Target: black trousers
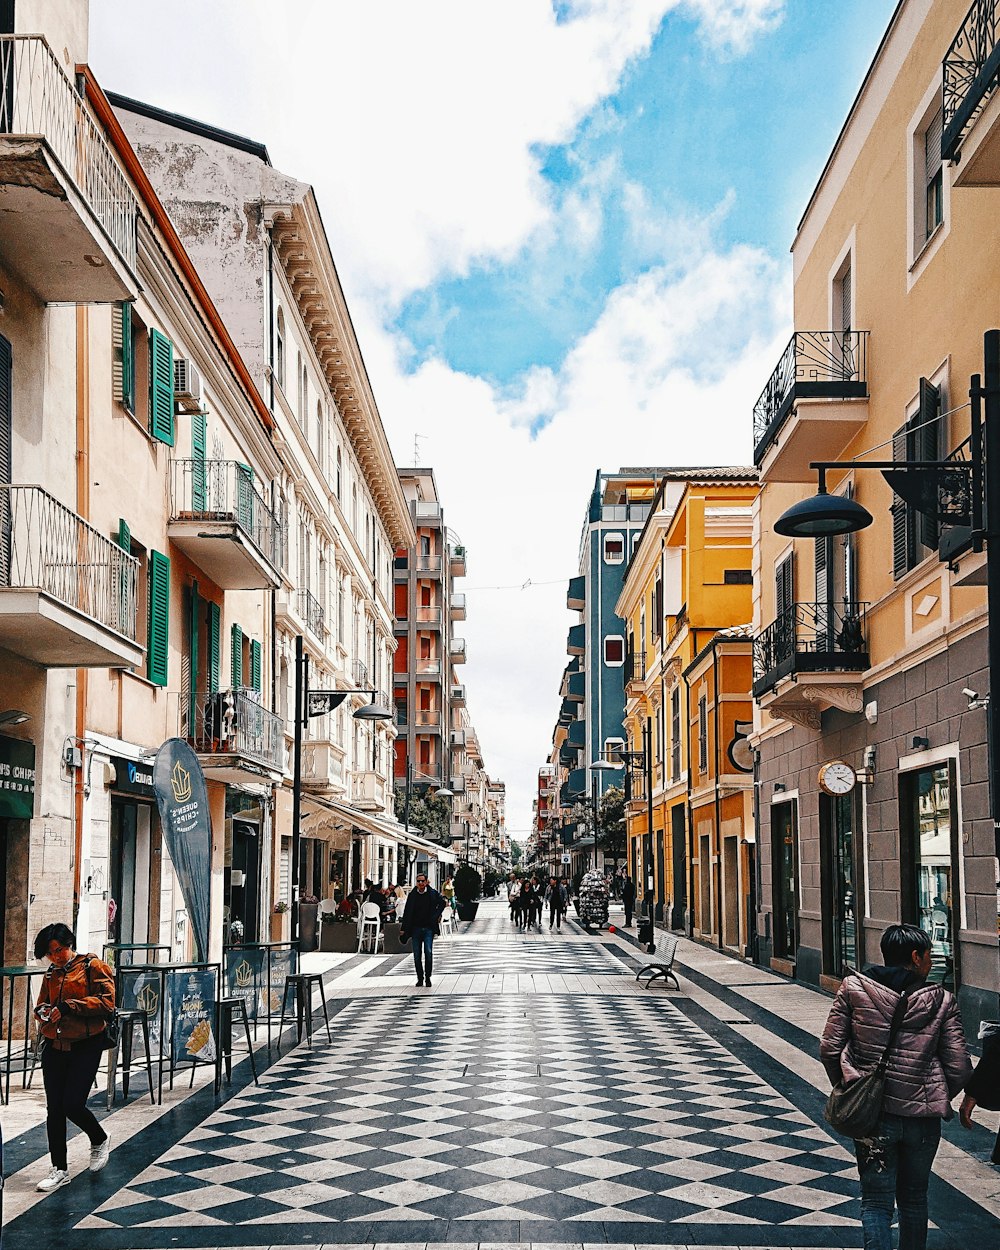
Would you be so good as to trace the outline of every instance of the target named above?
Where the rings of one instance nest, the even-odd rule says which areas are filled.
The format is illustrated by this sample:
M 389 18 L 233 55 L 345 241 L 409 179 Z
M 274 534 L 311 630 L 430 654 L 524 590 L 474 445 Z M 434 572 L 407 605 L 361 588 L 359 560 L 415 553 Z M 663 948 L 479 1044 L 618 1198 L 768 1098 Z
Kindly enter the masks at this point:
M 41 1054 L 47 1109 L 46 1125 L 49 1149 L 53 1165 L 62 1170 L 67 1170 L 67 1120 L 87 1134 L 93 1147 L 102 1144 L 107 1135 L 86 1103 L 103 1054 L 100 1039 L 89 1039 L 75 1044 L 68 1050 L 56 1050 L 50 1041 Z

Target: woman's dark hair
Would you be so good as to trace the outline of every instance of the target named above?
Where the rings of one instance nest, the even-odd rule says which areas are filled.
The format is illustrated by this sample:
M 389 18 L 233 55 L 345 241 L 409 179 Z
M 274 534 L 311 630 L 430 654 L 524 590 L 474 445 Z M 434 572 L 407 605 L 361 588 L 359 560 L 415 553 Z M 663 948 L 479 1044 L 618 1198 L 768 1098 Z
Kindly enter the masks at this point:
M 880 946 L 885 965 L 889 967 L 908 965 L 911 961 L 911 955 L 916 949 L 921 955 L 931 950 L 931 942 L 929 936 L 922 928 L 906 924 L 890 925 L 881 936 Z
M 70 949 L 75 949 L 76 939 L 75 934 L 67 925 L 60 923 L 54 923 L 46 926 L 40 930 L 35 939 L 34 946 L 34 955 L 38 960 L 47 957 L 50 943 L 54 940 L 61 946 Z

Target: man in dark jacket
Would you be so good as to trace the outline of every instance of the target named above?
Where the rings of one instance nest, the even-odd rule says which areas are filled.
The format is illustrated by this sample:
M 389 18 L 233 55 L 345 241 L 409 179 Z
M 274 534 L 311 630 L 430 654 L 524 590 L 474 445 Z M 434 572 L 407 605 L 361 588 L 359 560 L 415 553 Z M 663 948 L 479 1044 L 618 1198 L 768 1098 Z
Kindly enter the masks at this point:
M 631 927 L 632 921 L 632 915 L 635 903 L 636 892 L 634 883 L 626 872 L 622 881 L 621 894 L 625 915 L 625 922 L 624 927 Z
M 443 896 L 429 886 L 427 876 L 421 873 L 416 877 L 416 888 L 409 893 L 404 909 L 400 929 L 401 941 L 413 940 L 413 957 L 417 978 L 416 987 L 431 987 L 433 956 L 433 938 L 439 931 L 439 920 L 447 904 Z
M 568 904 L 567 892 L 564 886 L 557 881 L 556 877 L 552 875 L 544 896 L 549 905 L 549 930 L 551 931 L 554 923 L 557 932 L 561 930 L 561 922 L 565 915 Z

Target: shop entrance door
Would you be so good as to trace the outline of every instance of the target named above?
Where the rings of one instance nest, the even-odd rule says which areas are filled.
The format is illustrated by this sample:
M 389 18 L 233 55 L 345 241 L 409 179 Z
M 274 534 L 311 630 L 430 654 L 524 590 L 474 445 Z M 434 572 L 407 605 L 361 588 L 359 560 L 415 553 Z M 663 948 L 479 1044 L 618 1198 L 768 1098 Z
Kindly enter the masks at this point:
M 855 820 L 854 795 L 834 796 L 820 795 L 820 828 L 824 860 L 822 868 L 823 912 L 826 921 L 824 927 L 824 972 L 835 977 L 842 977 L 859 966 L 859 927 L 857 919 L 858 894 L 856 881 L 854 828 Z
M 771 806 L 773 904 L 774 922 L 773 955 L 779 959 L 795 960 L 798 942 L 798 875 L 797 852 L 797 803 L 792 801 Z
M 230 880 L 230 922 L 238 921 L 243 925 L 244 941 L 253 942 L 260 940 L 259 927 L 259 830 L 256 824 L 234 818 L 233 823 L 232 868 Z

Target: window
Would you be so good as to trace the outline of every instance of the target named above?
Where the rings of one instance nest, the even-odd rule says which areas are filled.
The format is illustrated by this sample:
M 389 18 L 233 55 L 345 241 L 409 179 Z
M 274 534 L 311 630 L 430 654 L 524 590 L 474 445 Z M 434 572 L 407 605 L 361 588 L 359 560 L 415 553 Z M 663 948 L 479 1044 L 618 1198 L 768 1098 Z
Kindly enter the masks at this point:
M 699 698 L 698 709 L 698 733 L 699 769 L 703 774 L 708 770 L 708 720 L 707 697 L 703 693 Z
M 323 464 L 325 419 L 322 402 L 317 399 L 316 410 L 316 425 L 314 433 L 314 449 L 317 461 L 322 468 Z
M 922 229 L 917 229 L 916 238 L 919 243 L 927 241 L 943 220 L 943 165 L 941 157 L 941 145 L 943 114 L 942 108 L 937 108 L 922 136 L 922 162 L 918 160 L 918 171 L 922 178 L 922 194 L 920 198 L 923 214 Z
M 681 726 L 680 687 L 675 687 L 671 694 L 671 779 L 675 781 L 679 779 L 681 772 Z
M 605 739 L 602 758 L 607 761 L 614 763 L 620 763 L 620 758 L 619 753 L 625 749 L 625 739 L 618 737 L 610 737 Z
M 306 419 L 307 381 L 304 364 L 301 353 L 297 353 L 297 417 L 301 428 L 305 428 Z
M 724 571 L 724 585 L 752 585 L 752 572 L 748 569 L 728 569 Z
M 607 533 L 604 537 L 604 562 L 610 564 L 622 564 L 625 558 L 624 537 L 622 533 Z
M 655 642 L 661 635 L 663 615 L 663 588 L 662 579 L 657 574 L 654 584 L 651 606 L 651 637 Z
M 336 452 L 336 476 L 335 481 L 336 495 L 338 502 L 342 502 L 342 454 L 339 445 Z
M 281 389 L 285 390 L 285 324 L 283 310 L 279 307 L 277 312 L 276 325 L 274 370 L 276 382 Z
M 607 636 L 604 640 L 604 662 L 606 666 L 612 667 L 623 666 L 625 653 L 625 641 L 623 636 Z
M 954 905 L 958 892 L 959 835 L 955 799 L 956 786 L 953 763 L 947 761 L 901 775 L 900 795 L 901 858 L 904 870 L 903 881 L 902 919 L 923 929 L 931 939 L 932 968 L 928 979 L 942 983 L 950 990 L 957 990 L 960 978 L 956 964 L 959 951 L 955 938 L 958 917 Z
M 942 455 L 943 441 L 940 418 L 942 392 L 925 378 L 920 378 L 918 405 L 905 424 L 893 437 L 892 460 L 939 460 Z M 938 545 L 939 527 L 936 518 L 919 513 L 898 497 L 894 497 L 891 509 L 893 532 L 893 576 L 898 579 L 915 567 Z

